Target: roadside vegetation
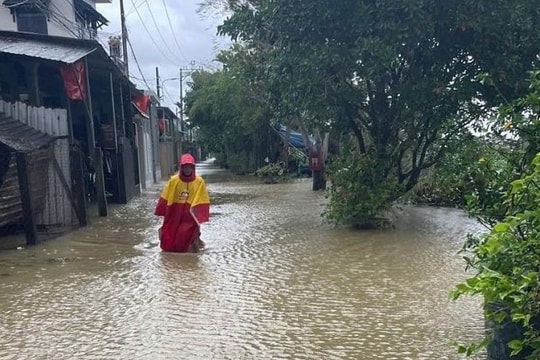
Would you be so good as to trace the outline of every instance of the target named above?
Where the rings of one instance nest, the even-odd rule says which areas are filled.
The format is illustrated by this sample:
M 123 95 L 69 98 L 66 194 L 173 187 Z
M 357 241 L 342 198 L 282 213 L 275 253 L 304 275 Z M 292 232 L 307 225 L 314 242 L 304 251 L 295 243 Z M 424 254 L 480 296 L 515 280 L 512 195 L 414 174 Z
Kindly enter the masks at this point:
M 540 359 L 539 311 L 540 225 L 540 158 L 535 156 L 540 150 L 540 63 L 540 9 L 536 0 L 464 0 L 444 2 L 434 0 L 330 1 L 207 0 L 206 8 L 220 7 L 229 14 L 218 31 L 234 40 L 234 46 L 218 55 L 222 68 L 212 72 L 203 71 L 193 74 L 191 88 L 186 97 L 187 115 L 200 143 L 224 166 L 239 173 L 289 171 L 292 151 L 276 133 L 277 126 L 286 126 L 307 135 L 330 134 L 330 142 L 325 171 L 330 180 L 327 195 L 330 200 L 323 216 L 329 223 L 365 225 L 396 203 L 406 201 L 463 208 L 487 227 L 485 235 L 463 239 L 466 264 L 475 274 L 451 294 L 455 297 L 477 294 L 483 296 L 485 317 L 495 330 L 501 325 L 513 323 L 522 330 L 507 348 L 519 358 Z M 470 354 L 488 345 L 492 338 L 489 334 L 484 343 L 459 346 L 458 352 Z

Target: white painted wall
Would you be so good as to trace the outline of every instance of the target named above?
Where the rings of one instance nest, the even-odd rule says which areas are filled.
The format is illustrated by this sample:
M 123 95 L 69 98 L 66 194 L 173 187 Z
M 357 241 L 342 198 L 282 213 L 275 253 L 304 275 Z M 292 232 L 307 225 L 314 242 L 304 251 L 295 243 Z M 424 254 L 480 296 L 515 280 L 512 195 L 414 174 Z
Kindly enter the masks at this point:
M 9 31 L 17 31 L 17 26 L 9 9 L 6 7 L 0 5 L 0 30 Z
M 48 22 L 48 35 L 77 38 L 79 33 L 75 18 L 75 13 L 73 4 L 73 0 L 50 0 L 49 7 L 51 15 Z M 9 8 L 0 5 L 0 30 L 5 31 L 17 31 L 17 25 L 13 18 Z M 96 0 L 83 0 L 95 8 Z
M 154 183 L 153 178 L 153 165 L 154 161 L 153 157 L 152 140 L 149 130 L 148 126 L 143 126 L 143 133 L 144 138 L 143 142 L 144 150 L 144 155 L 145 159 L 144 162 L 145 168 L 144 170 L 146 183 L 144 185 L 144 189 Z M 150 123 L 150 119 L 144 119 L 146 123 Z
M 48 31 L 50 36 L 57 36 L 77 38 L 78 36 L 78 28 L 75 19 L 75 12 L 73 6 L 73 0 L 65 1 L 67 0 L 51 0 L 49 6 L 50 14 L 48 25 Z

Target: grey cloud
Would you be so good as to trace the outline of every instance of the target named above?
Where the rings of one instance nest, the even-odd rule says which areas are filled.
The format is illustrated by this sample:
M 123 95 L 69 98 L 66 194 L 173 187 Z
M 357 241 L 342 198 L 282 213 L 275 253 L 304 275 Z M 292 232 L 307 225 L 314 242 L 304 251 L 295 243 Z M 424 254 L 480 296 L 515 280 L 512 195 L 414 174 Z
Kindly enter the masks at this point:
M 179 1 L 165 0 L 166 7 L 170 20 L 170 25 L 162 0 L 147 0 L 151 7 L 151 14 L 144 2 L 138 7 L 139 15 L 132 8 L 135 1 L 138 5 L 141 1 L 129 0 L 124 2 L 128 35 L 143 75 L 141 75 L 138 69 L 130 49 L 128 49 L 128 58 L 133 82 L 142 88 L 147 88 L 141 78 L 145 78 L 152 91 L 156 89 L 155 68 L 159 68 L 160 78 L 164 80 L 178 78 L 180 67 L 190 66 L 193 61 L 196 66 L 207 66 L 211 64 L 219 50 L 228 47 L 228 40 L 217 36 L 217 27 L 221 21 L 217 13 L 203 15 L 198 12 L 200 0 L 185 0 Z M 113 4 L 99 4 L 96 9 L 105 16 L 110 22 L 109 26 L 104 27 L 100 37 L 102 44 L 106 44 L 109 36 L 121 34 L 119 1 L 113 0 Z M 179 80 L 167 80 L 165 84 L 165 99 L 164 104 L 174 109 L 174 103 L 179 99 Z M 152 13 L 162 35 L 157 30 L 151 15 Z M 183 86 L 187 86 L 185 80 Z

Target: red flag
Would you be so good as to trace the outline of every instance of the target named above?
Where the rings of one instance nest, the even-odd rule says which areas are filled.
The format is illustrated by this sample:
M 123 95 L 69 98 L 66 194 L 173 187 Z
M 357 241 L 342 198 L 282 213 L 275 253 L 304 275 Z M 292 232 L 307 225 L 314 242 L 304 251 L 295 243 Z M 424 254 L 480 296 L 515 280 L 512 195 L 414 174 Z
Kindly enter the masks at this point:
M 60 72 L 64 82 L 64 87 L 67 95 L 69 99 L 76 100 L 82 100 L 86 98 L 85 68 L 84 60 L 83 62 L 82 60 L 73 64 L 68 64 L 60 66 Z
M 148 111 L 149 96 L 142 94 L 138 95 L 135 95 L 134 100 L 133 98 L 132 103 L 136 109 L 140 112 L 142 116 L 148 119 L 149 118 Z

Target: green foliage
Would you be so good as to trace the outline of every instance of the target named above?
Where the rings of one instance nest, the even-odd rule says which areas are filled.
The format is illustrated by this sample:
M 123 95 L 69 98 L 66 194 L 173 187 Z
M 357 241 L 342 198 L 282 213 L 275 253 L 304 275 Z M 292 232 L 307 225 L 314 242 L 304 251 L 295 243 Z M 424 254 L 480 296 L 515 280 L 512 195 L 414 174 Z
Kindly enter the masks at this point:
M 250 171 L 261 165 L 268 152 L 272 152 L 278 142 L 277 135 L 272 132 L 269 125 L 270 120 L 269 109 L 260 92 L 260 87 L 253 83 L 250 78 L 249 63 L 246 59 L 246 50 L 237 46 L 220 54 L 219 58 L 224 64 L 224 69 L 213 72 L 202 71 L 193 73 L 190 88 L 186 95 L 185 100 L 187 112 L 191 126 L 196 131 L 197 141 L 207 152 L 215 154 L 222 165 L 241 172 Z
M 228 158 L 228 165 L 230 170 L 235 173 L 240 174 L 245 174 L 249 172 L 250 172 L 248 157 L 246 153 L 244 152 L 237 152 L 239 153 L 230 154 Z
M 449 143 L 462 133 L 462 129 L 481 121 L 491 107 L 520 96 L 527 91 L 523 74 L 536 62 L 540 43 L 538 0 L 466 0 L 452 1 L 416 0 L 346 1 L 233 0 L 227 2 L 231 14 L 219 28 L 219 32 L 241 42 L 246 48 L 246 72 L 263 92 L 273 114 L 282 120 L 302 114 L 308 128 L 331 129 L 355 138 L 357 146 L 344 160 L 345 167 L 361 158 L 369 158 L 377 165 L 378 177 L 373 189 L 354 183 L 361 180 L 350 176 L 351 184 L 340 184 L 340 189 L 358 190 L 368 194 L 388 193 L 386 200 L 390 203 L 414 187 L 423 172 L 439 162 Z M 364 212 L 338 198 L 332 202 L 333 213 Z M 386 191 L 380 188 L 397 182 L 399 191 Z M 479 74 L 489 74 L 492 83 L 481 81 Z M 363 203 L 378 206 L 374 199 Z M 331 193 L 341 197 L 341 191 Z
M 330 179 L 330 186 L 327 191 L 326 195 L 329 199 L 328 205 L 323 214 L 327 222 L 334 224 L 353 224 L 360 228 L 369 228 L 378 226 L 377 220 L 384 211 L 389 209 L 391 203 L 399 189 L 397 182 L 383 174 L 384 168 L 376 157 L 369 154 L 360 155 L 353 158 L 342 154 L 333 160 L 327 169 L 327 174 Z
M 486 157 L 477 170 L 482 176 L 476 176 L 484 181 L 477 186 L 484 192 L 477 192 L 469 198 L 468 210 L 482 222 L 490 226 L 490 232 L 481 236 L 469 235 L 465 248 L 473 254 L 472 258 L 465 258 L 469 266 L 477 270 L 475 275 L 456 287 L 451 295 L 454 299 L 464 295 L 482 294 L 484 301 L 484 311 L 486 319 L 494 324 L 515 323 L 522 329 L 522 336 L 511 340 L 508 345 L 513 355 L 524 354 L 527 359 L 538 359 L 540 355 L 540 283 L 539 279 L 540 261 L 540 159 L 539 146 L 540 88 L 539 73 L 533 70 L 530 74 L 530 93 L 514 101 L 501 106 L 499 119 L 494 125 L 495 132 L 505 138 L 515 142 L 520 146 L 504 147 L 506 156 L 502 157 Z
M 540 70 L 536 70 L 528 72 L 528 93 L 514 101 L 506 104 L 500 107 L 500 113 L 497 125 L 497 131 L 500 133 L 506 133 L 520 140 L 519 146 L 523 149 L 524 153 L 520 163 L 516 164 L 518 169 L 529 163 L 540 147 Z
M 277 163 L 270 163 L 256 170 L 255 175 L 261 177 L 279 177 L 284 175 L 285 173 L 284 165 L 281 161 Z
M 516 168 L 517 159 L 520 159 L 522 154 L 520 150 L 512 150 L 500 148 L 486 148 L 474 166 L 469 167 L 470 174 L 465 185 L 464 191 L 466 204 L 465 207 L 470 215 L 476 217 L 481 223 L 491 226 L 502 219 L 506 215 L 507 207 L 504 201 L 510 183 L 521 175 Z
M 457 347 L 458 351 L 457 349 L 458 354 L 462 354 L 466 356 L 470 356 L 484 349 L 485 349 L 488 344 L 489 339 L 486 337 L 479 343 L 474 343 L 467 345 L 458 344 L 454 342 L 452 343 Z
M 465 199 L 465 195 L 473 192 L 475 187 L 470 187 L 474 181 L 472 175 L 477 167 L 480 160 L 492 149 L 488 143 L 474 136 L 465 134 L 458 139 L 447 144 L 447 149 L 442 156 L 440 161 L 430 169 L 420 178 L 418 184 L 401 200 L 430 205 L 464 207 L 466 203 Z
M 495 141 L 474 136 L 467 135 L 449 144 L 450 146 L 441 159 L 428 174 L 421 179 L 407 198 L 413 202 L 467 208 L 470 214 L 488 225 L 500 220 L 504 215 L 503 198 L 510 182 L 520 176 L 515 168 L 523 156 L 522 151 L 504 144 L 501 139 Z
M 504 199 L 505 212 L 506 216 L 492 227 L 490 232 L 479 237 L 473 250 L 475 257 L 470 264 L 477 270 L 477 274 L 456 287 L 451 296 L 455 299 L 462 295 L 470 295 L 481 294 L 484 299 L 484 308 L 486 319 L 495 323 L 514 322 L 524 329 L 523 338 L 513 340 L 510 345 L 515 355 L 525 348 L 532 352 L 527 359 L 537 359 L 540 355 L 540 284 L 539 280 L 540 258 L 540 152 L 532 161 L 532 169 L 520 179 L 513 181 Z
M 512 181 L 521 177 L 525 172 L 533 157 L 540 148 L 540 73 L 532 70 L 529 74 L 529 93 L 511 102 L 499 107 L 499 114 L 497 120 L 493 124 L 493 134 L 497 137 L 484 152 L 477 166 L 471 172 L 471 177 L 475 181 L 470 183 L 467 199 L 467 211 L 481 222 L 488 225 L 492 225 L 502 220 L 507 211 L 504 199 Z

